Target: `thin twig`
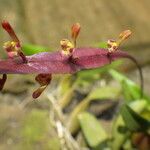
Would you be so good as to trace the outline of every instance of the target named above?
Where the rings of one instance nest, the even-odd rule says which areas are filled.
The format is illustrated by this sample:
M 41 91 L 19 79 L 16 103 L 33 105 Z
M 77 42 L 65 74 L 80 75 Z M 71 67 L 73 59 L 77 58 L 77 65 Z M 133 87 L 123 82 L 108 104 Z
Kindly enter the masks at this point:
M 57 103 L 57 99 L 56 101 L 55 99 L 51 94 L 47 94 L 49 95 L 46 95 L 52 106 L 51 109 L 50 113 L 50 117 L 51 115 L 52 110 L 54 112 L 53 115 L 53 123 L 56 130 L 58 134 L 58 138 L 59 137 L 62 149 L 63 150 L 81 150 L 81 149 L 77 142 L 75 141 L 70 133 L 66 127 L 64 121 L 65 123 L 64 118 L 64 116 L 60 107 Z M 52 119 L 51 117 L 49 118 Z

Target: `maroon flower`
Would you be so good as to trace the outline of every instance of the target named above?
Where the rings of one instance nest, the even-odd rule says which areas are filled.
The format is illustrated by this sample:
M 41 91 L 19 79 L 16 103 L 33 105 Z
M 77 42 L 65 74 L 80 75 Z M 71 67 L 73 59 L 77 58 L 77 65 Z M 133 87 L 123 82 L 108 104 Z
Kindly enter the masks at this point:
M 5 48 L 8 53 L 9 58 L 6 60 L 0 60 L 0 74 L 4 74 L 2 79 L 0 79 L 0 89 L 2 89 L 6 80 L 6 74 L 38 74 L 35 79 L 40 85 L 40 89 L 39 87 L 33 94 L 33 98 L 38 98 L 50 82 L 51 80 L 51 74 L 68 74 L 68 73 L 72 74 L 77 72 L 81 70 L 101 67 L 105 65 L 110 64 L 111 62 L 121 58 L 127 58 L 132 60 L 137 66 L 139 70 L 141 79 L 141 88 L 143 85 L 143 79 L 141 69 L 136 60 L 131 56 L 125 52 L 123 52 L 117 49 L 117 51 L 108 51 L 108 49 L 92 48 L 82 47 L 84 48 L 75 48 L 75 46 L 73 43 L 66 39 L 61 41 L 61 46 L 62 50 L 53 53 L 45 52 L 40 53 L 29 56 L 25 56 L 21 50 L 21 45 L 14 31 L 8 22 L 2 22 L 2 25 L 4 29 L 8 32 L 12 39 L 12 43 L 7 44 L 6 43 Z M 72 37 L 76 42 L 76 39 L 78 35 L 80 30 L 80 26 L 77 24 L 72 27 Z M 119 38 L 126 39 L 129 32 L 124 32 L 125 34 L 122 33 Z

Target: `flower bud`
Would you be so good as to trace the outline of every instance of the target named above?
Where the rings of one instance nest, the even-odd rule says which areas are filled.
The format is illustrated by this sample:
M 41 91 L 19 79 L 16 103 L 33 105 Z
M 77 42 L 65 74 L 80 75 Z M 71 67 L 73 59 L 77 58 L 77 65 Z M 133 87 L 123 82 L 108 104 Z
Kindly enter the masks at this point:
M 71 35 L 73 39 L 76 39 L 78 37 L 81 27 L 79 23 L 75 23 L 75 25 L 74 23 L 71 29 Z

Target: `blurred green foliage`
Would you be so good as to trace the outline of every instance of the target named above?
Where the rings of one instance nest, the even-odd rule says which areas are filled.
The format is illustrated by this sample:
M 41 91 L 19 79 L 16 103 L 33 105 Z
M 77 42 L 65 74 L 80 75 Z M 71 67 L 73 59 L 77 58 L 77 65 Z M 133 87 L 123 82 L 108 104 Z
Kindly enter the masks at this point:
M 90 102 L 94 100 L 98 101 L 99 100 L 105 100 L 109 99 L 116 100 L 121 96 L 121 97 L 126 105 L 119 111 L 118 115 L 114 121 L 113 122 L 113 126 L 112 124 L 113 130 L 111 136 L 107 136 L 106 141 L 104 144 L 102 141 L 105 136 L 99 136 L 98 141 L 99 138 L 100 142 L 97 144 L 99 150 L 102 145 L 101 149 L 109 148 L 115 150 L 119 150 L 122 148 L 127 148 L 132 149 L 133 147 L 131 139 L 132 134 L 135 132 L 140 131 L 149 134 L 150 127 L 148 119 L 149 120 L 150 120 L 149 97 L 148 95 L 144 94 L 143 99 L 141 99 L 141 92 L 142 92 L 139 86 L 122 74 L 116 71 L 111 69 L 108 67 L 109 68 L 105 68 L 110 74 L 111 76 L 119 81 L 121 86 L 116 88 L 109 85 L 109 84 L 102 87 L 93 88 L 85 98 L 72 110 L 68 124 L 71 133 L 75 133 L 79 130 L 79 126 L 80 126 L 86 140 L 91 149 L 95 150 L 95 145 L 90 143 L 92 142 L 90 141 L 95 141 L 95 137 L 90 135 L 92 131 L 91 132 L 90 124 L 92 125 L 94 124 L 93 135 L 94 133 L 95 129 L 97 132 L 100 128 L 104 132 L 105 129 L 102 129 L 102 125 L 100 124 L 94 123 L 95 121 L 93 119 L 92 114 L 88 114 L 84 113 L 87 110 L 90 105 Z M 85 76 L 89 79 L 88 82 L 93 82 L 93 79 L 88 77 L 88 74 Z M 142 113 L 144 110 L 145 119 L 142 117 L 144 117 Z M 89 76 L 93 76 L 90 72 Z M 83 113 L 84 114 L 83 117 L 80 117 Z M 78 123 L 78 118 L 79 118 L 79 122 Z M 97 135 L 95 132 L 95 136 Z M 81 76 L 82 78 L 82 73 Z M 85 119 L 84 117 L 85 114 Z
M 59 141 L 55 132 L 53 128 L 50 123 L 49 119 L 49 115 L 47 110 L 34 109 L 27 111 L 29 112 L 20 113 L 19 115 L 20 109 L 19 111 L 17 107 L 16 110 L 15 110 L 18 116 L 13 116 L 13 118 L 12 119 L 6 118 L 8 116 L 9 118 L 9 114 L 5 117 L 1 118 L 0 127 L 0 135 L 3 135 L 5 132 L 5 136 L 1 136 L 4 138 L 0 140 L 0 149 L 4 149 L 1 147 L 2 143 L 1 142 L 5 143 L 8 139 L 12 140 L 10 147 L 11 150 L 31 150 L 35 149 L 40 150 L 38 149 L 45 150 L 59 150 L 60 148 L 60 146 Z M 14 125 L 13 127 L 13 123 L 15 125 L 16 123 L 17 127 L 17 129 Z M 8 144 L 6 149 L 10 146 Z M 10 120 L 12 120 L 12 124 L 10 121 Z M 8 111 L 9 113 L 9 108 Z
M 108 150 L 129 150 L 134 149 L 132 137 L 134 134 L 140 131 L 143 134 L 150 136 L 150 96 L 144 93 L 144 95 L 141 99 L 141 90 L 139 86 L 124 75 L 114 70 L 123 62 L 121 61 L 116 61 L 116 62 L 101 68 L 86 70 L 81 71 L 74 75 L 64 75 L 58 82 L 58 86 L 57 93 L 58 103 L 59 107 L 63 110 L 68 108 L 70 104 L 76 101 L 69 113 L 65 114 L 66 116 L 66 125 L 69 130 L 71 134 L 77 134 L 82 131 L 83 136 L 82 138 L 90 149 L 93 150 L 107 149 Z M 49 119 L 49 115 L 47 110 L 33 109 L 30 111 L 25 113 L 21 119 L 20 124 L 19 132 L 13 131 L 18 133 L 19 140 L 18 144 L 14 145 L 15 149 L 28 150 L 38 149 L 47 150 L 59 150 L 61 147 L 58 139 L 54 129 L 50 123 Z M 104 101 L 108 102 L 108 100 L 119 103 L 120 98 L 122 100 L 121 103 L 123 103 L 123 107 L 117 109 L 118 112 L 114 119 L 113 117 L 109 127 L 112 131 L 109 135 L 106 128 L 102 123 L 101 118 L 96 118 L 93 113 L 87 112 L 92 102 L 99 102 Z M 35 53 L 48 51 L 48 49 L 43 47 L 32 45 L 24 45 L 23 50 L 27 55 L 31 55 Z M 9 123 L 4 120 L 0 120 L 0 136 L 9 127 L 5 124 Z M 109 74 L 109 80 L 103 85 L 99 84 L 101 80 L 107 81 L 105 79 L 106 73 Z M 110 83 L 113 79 L 117 80 L 120 86 L 116 87 Z M 103 42 L 97 45 L 102 48 L 107 48 L 107 43 Z M 79 94 L 86 93 L 83 97 L 82 96 L 80 101 L 77 101 L 78 97 L 77 91 Z
M 30 114 L 29 112 L 27 115 L 23 120 L 22 129 L 21 133 L 24 140 L 23 139 L 24 144 L 22 144 L 26 147 L 31 146 L 34 142 L 35 144 L 41 141 L 45 138 L 46 134 L 44 133 L 48 133 L 48 122 L 46 112 L 36 110 L 32 110 Z
M 46 111 L 42 111 L 35 109 L 32 110 L 32 111 L 25 116 L 25 118 L 23 118 L 21 132 L 22 140 L 20 144 L 22 150 L 31 149 L 31 150 L 39 148 L 45 150 L 50 150 L 48 149 L 55 150 L 59 150 L 59 140 L 53 135 L 55 137 L 50 136 L 49 131 L 50 133 L 50 128 L 52 131 L 52 127 L 50 124 L 48 117 L 48 112 Z
M 86 112 L 82 113 L 78 116 L 78 117 L 81 127 L 82 130 L 85 138 L 89 146 L 93 148 L 99 150 L 97 149 L 102 149 L 104 148 L 104 144 L 105 140 L 109 137 L 108 136 L 98 120 L 91 114 Z
M 50 48 L 45 48 L 47 47 L 40 46 L 29 44 L 24 44 L 22 47 L 23 51 L 25 54 L 26 55 L 31 55 L 42 52 L 46 52 L 50 51 Z

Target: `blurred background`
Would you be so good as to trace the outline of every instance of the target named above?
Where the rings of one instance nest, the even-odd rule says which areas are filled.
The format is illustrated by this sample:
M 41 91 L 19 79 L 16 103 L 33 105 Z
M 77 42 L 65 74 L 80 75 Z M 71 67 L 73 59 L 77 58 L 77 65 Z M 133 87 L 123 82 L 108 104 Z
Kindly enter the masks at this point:
M 144 76 L 146 93 L 149 93 L 150 89 L 150 64 L 150 21 L 149 17 L 150 11 L 150 0 L 130 0 L 126 1 L 122 0 L 116 0 L 112 1 L 108 0 L 75 0 L 73 1 L 61 0 L 0 0 L 0 21 L 7 20 L 11 23 L 23 44 L 33 44 L 46 47 L 53 51 L 60 49 L 59 41 L 64 38 L 70 38 L 70 28 L 73 23 L 79 22 L 81 25 L 81 32 L 78 41 L 78 47 L 87 46 L 98 46 L 100 42 L 104 42 L 110 39 L 115 39 L 122 30 L 129 29 L 133 32 L 133 34 L 130 39 L 125 42 L 121 47 L 122 49 L 127 51 L 136 58 L 142 67 Z M 33 90 L 38 86 L 34 81 L 34 75 L 10 75 L 3 92 L 0 95 L 0 150 L 15 149 L 46 149 L 55 150 L 59 149 L 58 143 L 58 139 L 54 135 L 53 131 L 49 126 L 49 102 L 42 97 L 36 101 L 32 99 L 31 95 Z M 132 63 L 127 60 L 121 65 L 120 70 L 126 74 L 131 79 L 138 83 L 139 83 L 136 67 Z M 2 47 L 4 42 L 8 40 L 9 38 L 5 31 L 0 28 L 0 33 L 1 57 L 5 57 L 6 55 Z M 48 92 L 55 89 L 57 81 L 58 81 L 63 77 L 56 76 Z M 56 83 L 54 82 L 56 77 Z

